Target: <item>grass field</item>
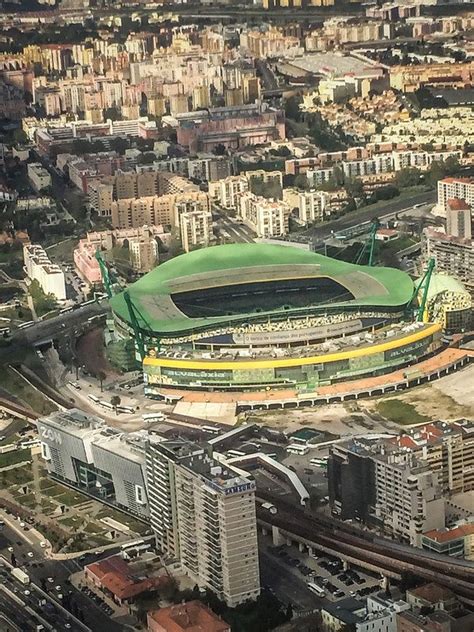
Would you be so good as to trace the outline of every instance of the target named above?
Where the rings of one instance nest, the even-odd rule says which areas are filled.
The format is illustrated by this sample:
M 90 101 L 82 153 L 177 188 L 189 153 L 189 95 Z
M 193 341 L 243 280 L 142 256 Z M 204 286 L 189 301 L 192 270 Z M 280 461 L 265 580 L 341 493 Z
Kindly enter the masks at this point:
M 46 247 L 47 254 L 52 260 L 56 261 L 60 261 L 68 263 L 73 261 L 73 252 L 79 241 L 75 238 L 71 238 L 69 239 L 65 239 L 56 244 Z
M 29 407 L 36 412 L 42 415 L 46 415 L 57 410 L 56 406 L 39 392 L 36 390 L 18 375 L 5 366 L 0 368 L 0 383 L 3 389 L 23 402 L 25 406 Z
M 132 517 L 117 510 L 108 507 L 103 509 L 98 513 L 96 517 L 97 519 L 104 518 L 110 518 L 128 527 L 133 531 L 141 535 L 145 535 L 148 530 L 149 532 L 149 527 L 137 520 Z
M 31 461 L 31 449 L 23 449 L 21 450 L 13 450 L 4 454 L 0 454 L 0 469 L 13 465 L 24 462 Z
M 33 480 L 33 475 L 31 465 L 26 466 L 18 467 L 7 470 L 0 471 L 0 489 L 8 487 L 15 485 L 22 485 Z
M 62 518 L 57 521 L 62 525 L 62 526 L 74 528 L 78 528 L 82 525 L 83 519 L 77 516 L 67 516 L 69 517 Z
M 424 415 L 420 414 L 412 404 L 403 401 L 399 399 L 394 398 L 392 399 L 382 400 L 377 405 L 377 409 L 380 414 L 387 419 L 396 423 L 403 425 L 421 424 L 422 423 L 431 421 L 431 419 Z
M 15 495 L 15 501 L 21 505 L 25 506 L 29 508 L 34 508 L 37 504 L 35 496 L 32 492 L 28 494 L 19 494 Z

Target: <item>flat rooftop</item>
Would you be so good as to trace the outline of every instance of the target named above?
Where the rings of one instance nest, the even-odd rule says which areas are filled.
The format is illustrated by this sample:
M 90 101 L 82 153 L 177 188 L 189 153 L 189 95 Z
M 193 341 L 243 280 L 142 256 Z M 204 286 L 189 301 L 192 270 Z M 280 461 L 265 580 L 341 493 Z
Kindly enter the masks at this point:
M 328 52 L 322 53 L 314 53 L 308 54 L 290 61 L 286 60 L 287 65 L 288 65 L 312 74 L 334 77 L 341 77 L 345 75 L 357 75 L 369 73 L 370 74 L 378 72 L 377 66 L 370 64 L 350 55 L 344 55 L 340 53 Z

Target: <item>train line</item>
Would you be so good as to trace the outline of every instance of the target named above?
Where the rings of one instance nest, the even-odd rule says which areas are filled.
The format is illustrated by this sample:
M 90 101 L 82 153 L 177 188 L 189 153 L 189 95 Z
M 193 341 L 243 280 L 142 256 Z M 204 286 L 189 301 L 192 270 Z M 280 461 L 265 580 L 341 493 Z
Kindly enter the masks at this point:
M 474 600 L 474 565 L 464 560 L 459 560 L 399 544 L 353 527 L 331 518 L 309 515 L 303 510 L 281 499 L 271 498 L 265 494 L 265 499 L 274 504 L 278 511 L 275 515 L 259 508 L 257 512 L 258 522 L 263 526 L 278 527 L 287 538 L 301 542 L 307 546 L 314 544 L 360 561 L 362 566 L 365 564 L 377 567 L 392 575 L 410 572 L 417 576 L 443 585 L 469 600 Z

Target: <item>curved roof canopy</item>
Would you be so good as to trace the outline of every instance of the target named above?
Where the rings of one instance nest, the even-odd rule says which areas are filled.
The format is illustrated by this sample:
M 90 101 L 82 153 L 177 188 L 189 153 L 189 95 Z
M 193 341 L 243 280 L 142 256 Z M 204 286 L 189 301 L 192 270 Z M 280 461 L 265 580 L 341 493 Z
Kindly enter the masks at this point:
M 313 303 L 303 308 L 285 308 L 284 316 L 323 312 L 328 308 L 353 309 L 368 307 L 393 309 L 402 308 L 410 302 L 413 294 L 413 282 L 407 274 L 399 270 L 390 268 L 361 266 L 333 259 L 313 252 L 290 246 L 256 243 L 247 243 L 216 246 L 194 251 L 177 257 L 157 267 L 128 288 L 138 322 L 144 330 L 160 334 L 179 334 L 265 317 L 281 318 L 283 309 L 254 312 L 249 299 L 249 310 L 245 314 L 191 318 L 185 315 L 174 302 L 172 296 L 189 292 L 197 292 L 212 288 L 225 288 L 252 283 L 277 282 L 322 278 L 331 279 L 344 288 L 354 298 L 340 302 Z M 112 310 L 123 320 L 130 322 L 130 315 L 122 292 L 111 299 Z

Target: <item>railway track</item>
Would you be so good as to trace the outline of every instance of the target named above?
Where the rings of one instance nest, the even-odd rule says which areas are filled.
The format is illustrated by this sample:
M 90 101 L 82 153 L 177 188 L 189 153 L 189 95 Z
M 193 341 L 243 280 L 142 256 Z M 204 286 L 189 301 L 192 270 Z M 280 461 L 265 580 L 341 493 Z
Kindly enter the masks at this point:
M 412 573 L 417 576 L 443 585 L 469 600 L 474 600 L 474 565 L 462 560 L 458 560 L 396 543 L 342 523 L 337 520 L 309 515 L 301 509 L 274 497 L 270 498 L 265 493 L 265 498 L 277 507 L 278 512 L 273 514 L 261 509 L 257 509 L 257 519 L 261 525 L 278 527 L 289 538 L 308 545 L 312 543 L 358 560 L 363 564 L 373 565 L 391 574 Z

